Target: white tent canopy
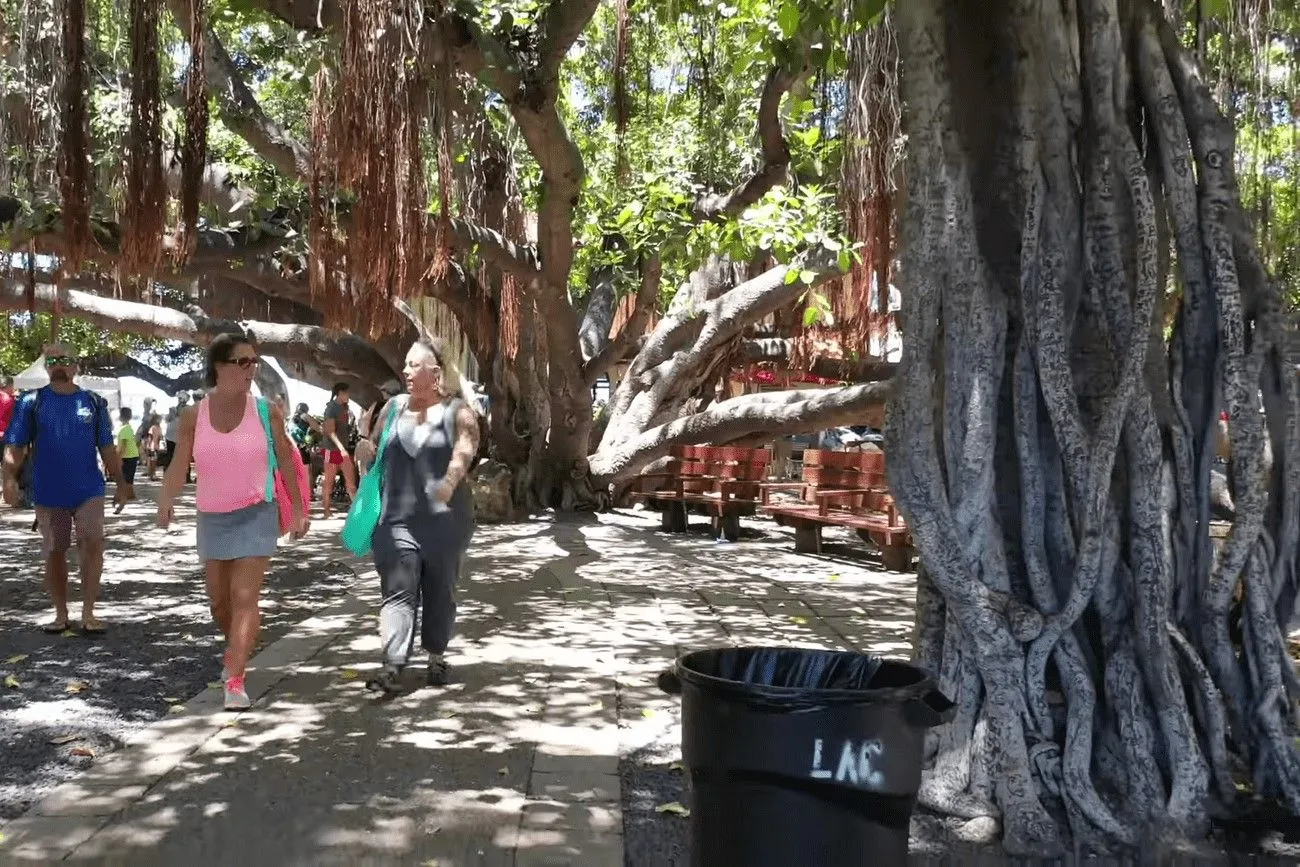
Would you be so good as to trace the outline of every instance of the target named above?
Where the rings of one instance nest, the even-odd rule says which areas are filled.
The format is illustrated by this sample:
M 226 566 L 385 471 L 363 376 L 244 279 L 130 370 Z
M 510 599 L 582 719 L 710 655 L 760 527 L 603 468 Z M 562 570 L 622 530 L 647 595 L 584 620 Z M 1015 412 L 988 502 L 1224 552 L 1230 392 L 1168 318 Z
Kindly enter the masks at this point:
M 77 384 L 84 389 L 97 393 L 106 400 L 110 411 L 115 413 L 121 407 L 121 387 L 118 379 L 82 375 L 77 378 Z M 33 364 L 16 375 L 13 380 L 14 389 L 18 392 L 42 388 L 50 383 L 44 356 L 40 355 Z

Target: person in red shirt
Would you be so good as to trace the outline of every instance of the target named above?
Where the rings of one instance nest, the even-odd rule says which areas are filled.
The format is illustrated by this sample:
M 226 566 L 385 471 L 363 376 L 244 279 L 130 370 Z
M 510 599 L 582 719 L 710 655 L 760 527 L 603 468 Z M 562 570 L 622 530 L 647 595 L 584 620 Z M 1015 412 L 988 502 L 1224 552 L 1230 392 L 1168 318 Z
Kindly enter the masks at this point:
M 10 378 L 6 376 L 0 376 L 0 439 L 2 439 L 9 425 L 14 411 L 15 401 Z

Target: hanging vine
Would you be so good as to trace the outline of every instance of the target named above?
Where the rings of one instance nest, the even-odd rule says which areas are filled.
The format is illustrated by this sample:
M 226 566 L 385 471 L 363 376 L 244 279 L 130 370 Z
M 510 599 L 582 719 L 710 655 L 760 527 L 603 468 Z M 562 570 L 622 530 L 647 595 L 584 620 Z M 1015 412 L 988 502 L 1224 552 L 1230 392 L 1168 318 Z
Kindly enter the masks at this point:
M 394 297 L 408 297 L 415 293 L 422 279 L 438 266 L 436 252 L 431 263 L 426 245 L 427 193 L 421 150 L 424 72 L 419 61 L 419 42 L 424 23 L 424 6 L 416 0 L 346 0 L 343 12 L 343 31 L 338 82 L 332 92 L 337 130 L 330 131 L 337 145 L 329 152 L 341 185 L 357 195 L 348 215 L 346 238 L 347 289 L 341 304 L 330 309 L 376 336 L 393 328 L 400 317 L 390 301 Z
M 153 272 L 160 262 L 166 217 L 166 191 L 162 159 L 160 75 L 159 62 L 159 29 L 161 6 L 156 0 L 130 0 L 131 84 L 130 113 L 126 160 L 126 188 L 119 274 L 133 276 Z
M 185 101 L 183 137 L 181 143 L 181 179 L 179 199 L 180 222 L 175 255 L 177 262 L 182 264 L 189 259 L 195 246 L 202 182 L 206 168 L 209 113 L 206 72 L 206 0 L 188 0 L 189 10 L 188 44 L 191 50 L 184 80 Z
M 314 78 L 310 123 L 309 155 L 310 165 L 308 235 L 310 253 L 308 264 L 309 284 L 313 302 L 321 309 L 327 326 L 333 326 L 349 320 L 348 294 L 340 283 L 342 264 L 342 244 L 339 232 L 337 203 L 334 192 L 338 186 L 337 160 L 335 153 L 332 90 L 327 69 L 323 66 Z
M 622 181 L 627 181 L 629 169 L 625 146 L 625 134 L 630 115 L 630 104 L 627 69 L 630 33 L 629 0 L 616 0 L 615 11 L 615 43 L 613 51 L 612 104 L 616 134 L 615 164 L 617 177 Z
M 60 98 L 60 125 L 58 167 L 64 242 L 62 269 L 73 274 L 78 270 L 92 243 L 90 224 L 92 185 L 90 174 L 90 160 L 88 126 L 87 67 L 85 38 L 86 24 L 86 0 L 64 0 L 61 18 L 62 26 L 63 77 Z
M 846 82 L 847 104 L 843 121 L 844 151 L 840 191 L 848 237 L 862 245 L 860 256 L 830 301 L 841 344 L 846 352 L 883 354 L 890 325 L 889 294 L 896 243 L 894 201 L 899 187 L 902 161 L 901 106 L 898 98 L 899 49 L 890 14 L 886 13 L 877 24 L 851 37 Z
M 437 99 L 431 118 L 437 143 L 437 172 L 439 212 L 435 227 L 433 254 L 425 277 L 435 283 L 444 279 L 450 264 L 450 221 L 452 214 L 452 201 L 451 190 L 454 182 L 453 155 L 453 131 L 454 115 L 452 108 L 456 92 L 455 72 L 447 66 L 440 66 L 435 70 L 433 86 Z M 411 164 L 410 169 L 422 171 L 418 182 L 423 184 L 422 163 L 416 162 Z

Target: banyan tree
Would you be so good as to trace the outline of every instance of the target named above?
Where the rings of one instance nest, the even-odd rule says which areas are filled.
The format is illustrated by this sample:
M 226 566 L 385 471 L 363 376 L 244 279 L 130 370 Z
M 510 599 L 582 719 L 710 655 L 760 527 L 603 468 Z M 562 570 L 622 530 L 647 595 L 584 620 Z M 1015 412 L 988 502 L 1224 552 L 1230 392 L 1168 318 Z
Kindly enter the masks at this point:
M 916 653 L 958 700 L 958 717 L 938 733 L 921 801 L 935 811 L 968 820 L 966 837 L 1000 834 L 1008 851 L 1045 855 L 1066 847 L 1203 838 L 1210 820 L 1264 799 L 1300 812 L 1300 759 L 1295 750 L 1297 681 L 1285 638 L 1295 599 L 1300 510 L 1300 437 L 1296 361 L 1288 357 L 1283 292 L 1264 267 L 1238 184 L 1233 126 L 1220 110 L 1192 51 L 1160 5 L 1144 0 L 1074 0 L 1063 2 L 907 0 L 896 9 L 907 147 L 907 202 L 901 218 L 904 345 L 887 432 L 890 479 L 921 551 Z M 1220 547 L 1211 544 L 1209 491 L 1219 411 L 1227 411 L 1236 515 Z

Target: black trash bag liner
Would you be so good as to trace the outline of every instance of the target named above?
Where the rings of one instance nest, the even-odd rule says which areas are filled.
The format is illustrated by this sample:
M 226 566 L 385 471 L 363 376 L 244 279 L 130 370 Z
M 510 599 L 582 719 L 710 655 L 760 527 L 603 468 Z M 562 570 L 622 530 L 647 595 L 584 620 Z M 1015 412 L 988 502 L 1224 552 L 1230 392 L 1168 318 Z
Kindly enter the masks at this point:
M 771 647 L 707 649 L 687 654 L 659 679 L 665 692 L 678 693 L 683 682 L 722 698 L 741 701 L 751 708 L 785 712 L 799 712 L 834 706 L 908 702 L 934 692 L 934 683 L 921 670 L 907 664 L 853 652 Z

